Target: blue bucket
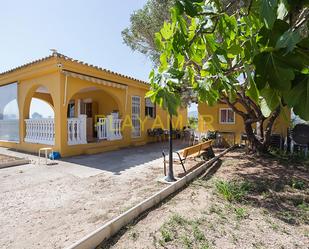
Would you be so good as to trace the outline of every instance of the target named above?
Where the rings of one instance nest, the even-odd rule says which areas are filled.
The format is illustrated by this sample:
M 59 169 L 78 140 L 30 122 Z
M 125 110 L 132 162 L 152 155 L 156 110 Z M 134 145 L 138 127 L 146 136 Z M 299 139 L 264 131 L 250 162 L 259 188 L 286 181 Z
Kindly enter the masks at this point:
M 49 154 L 49 159 L 54 160 L 60 159 L 61 157 L 60 153 L 58 152 L 54 152 Z

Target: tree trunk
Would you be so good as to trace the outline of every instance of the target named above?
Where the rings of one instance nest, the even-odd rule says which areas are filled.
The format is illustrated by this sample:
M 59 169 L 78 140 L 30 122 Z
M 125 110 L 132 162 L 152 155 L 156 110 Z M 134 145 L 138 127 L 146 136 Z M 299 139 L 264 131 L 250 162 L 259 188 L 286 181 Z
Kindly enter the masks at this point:
M 271 143 L 271 137 L 273 125 L 276 120 L 280 114 L 281 110 L 281 106 L 278 106 L 273 112 L 269 118 L 268 121 L 265 131 L 263 144 L 266 149 L 267 147 L 267 151 Z
M 244 120 L 245 126 L 245 130 L 249 144 L 251 148 L 250 149 L 254 152 L 258 151 L 259 152 L 265 151 L 264 150 L 263 145 L 261 141 L 257 138 L 256 134 L 254 134 L 252 126 L 252 123 L 246 122 L 246 120 Z
M 252 126 L 252 123 L 245 119 L 244 120 L 245 125 L 245 129 L 250 146 L 252 151 L 260 153 L 266 153 L 269 151 L 269 147 L 271 143 L 271 137 L 273 125 L 275 121 L 278 117 L 280 113 L 282 107 L 278 106 L 273 112 L 269 118 L 268 117 L 268 121 L 265 132 L 264 132 L 262 126 L 263 128 L 264 119 L 261 123 L 261 132 L 259 132 L 261 136 L 261 137 L 254 134 Z

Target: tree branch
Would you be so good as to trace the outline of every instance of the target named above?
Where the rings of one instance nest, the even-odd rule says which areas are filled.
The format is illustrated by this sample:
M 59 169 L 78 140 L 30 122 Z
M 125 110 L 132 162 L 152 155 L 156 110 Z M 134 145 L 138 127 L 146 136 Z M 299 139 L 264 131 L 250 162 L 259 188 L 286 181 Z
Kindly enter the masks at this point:
M 267 147 L 270 142 L 270 141 L 272 130 L 273 125 L 275 121 L 279 115 L 281 111 L 281 106 L 279 105 L 273 112 L 268 120 L 267 126 L 266 127 L 265 134 L 264 138 L 263 145 Z

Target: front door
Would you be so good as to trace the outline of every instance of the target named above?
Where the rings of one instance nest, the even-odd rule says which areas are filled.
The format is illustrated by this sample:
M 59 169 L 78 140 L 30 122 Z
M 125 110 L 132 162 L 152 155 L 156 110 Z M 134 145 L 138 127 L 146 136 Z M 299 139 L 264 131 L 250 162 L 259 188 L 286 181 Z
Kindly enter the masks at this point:
M 86 130 L 87 142 L 91 142 L 94 138 L 94 134 L 93 115 L 93 105 L 92 100 L 88 99 L 86 100 L 80 100 L 80 114 L 86 115 L 87 117 L 86 126 Z

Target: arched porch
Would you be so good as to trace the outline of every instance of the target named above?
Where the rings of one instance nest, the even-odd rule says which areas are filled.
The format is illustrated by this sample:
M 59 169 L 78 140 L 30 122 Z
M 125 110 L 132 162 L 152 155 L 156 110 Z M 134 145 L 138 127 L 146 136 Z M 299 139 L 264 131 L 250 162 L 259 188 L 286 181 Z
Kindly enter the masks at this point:
M 111 93 L 99 86 L 88 86 L 78 90 L 69 98 L 67 106 L 67 123 L 68 145 L 84 144 L 91 143 L 96 143 L 102 140 L 118 140 L 122 139 L 121 125 L 122 105 L 118 98 Z
M 30 90 L 27 96 L 23 111 L 24 115 L 25 129 L 25 134 L 24 141 L 27 143 L 42 144 L 51 145 L 55 145 L 55 121 L 54 119 L 55 115 L 54 106 L 54 102 L 52 96 L 48 91 L 47 87 L 39 85 Z

